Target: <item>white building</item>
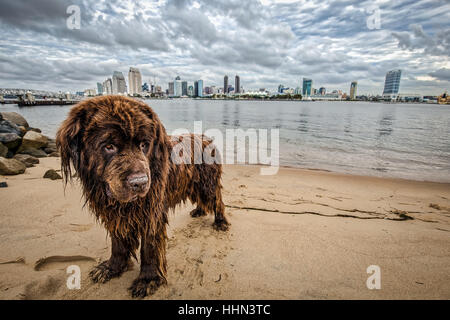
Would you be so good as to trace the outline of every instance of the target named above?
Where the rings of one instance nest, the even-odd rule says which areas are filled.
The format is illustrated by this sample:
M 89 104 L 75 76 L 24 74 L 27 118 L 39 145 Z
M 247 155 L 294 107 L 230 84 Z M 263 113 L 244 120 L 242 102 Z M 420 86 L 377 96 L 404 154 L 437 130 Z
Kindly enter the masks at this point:
M 103 89 L 104 87 L 103 94 L 106 95 L 111 95 L 112 93 L 112 82 L 111 78 L 106 79 L 103 83 Z
M 136 68 L 130 67 L 130 69 L 128 75 L 129 89 L 129 93 L 130 95 L 141 94 L 142 92 L 142 79 L 140 71 Z
M 127 92 L 127 88 L 125 79 L 122 73 L 123 72 L 115 71 L 114 70 L 112 81 L 112 93 L 115 94 L 124 94 Z

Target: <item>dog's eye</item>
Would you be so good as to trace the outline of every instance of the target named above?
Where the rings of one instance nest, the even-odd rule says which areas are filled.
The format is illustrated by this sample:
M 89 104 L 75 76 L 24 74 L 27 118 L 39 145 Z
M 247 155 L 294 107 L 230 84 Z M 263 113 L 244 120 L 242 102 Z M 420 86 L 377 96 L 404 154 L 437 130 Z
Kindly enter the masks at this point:
M 109 144 L 104 147 L 106 148 L 104 148 L 107 153 L 115 153 L 117 150 L 116 146 L 112 144 Z
M 140 143 L 140 147 L 142 151 L 146 152 L 148 150 L 149 144 L 148 142 L 144 141 Z

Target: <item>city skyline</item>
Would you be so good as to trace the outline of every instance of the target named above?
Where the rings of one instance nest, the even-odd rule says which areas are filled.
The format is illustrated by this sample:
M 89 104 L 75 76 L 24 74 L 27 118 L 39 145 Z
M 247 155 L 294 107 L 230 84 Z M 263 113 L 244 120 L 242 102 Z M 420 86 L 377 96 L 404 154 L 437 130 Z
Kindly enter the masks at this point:
M 358 94 L 382 94 L 386 71 L 396 69 L 402 69 L 401 93 L 419 93 L 425 95 L 439 95 L 450 88 L 450 29 L 448 25 L 450 4 L 442 1 L 400 1 L 393 3 L 382 1 L 257 1 L 235 2 L 188 0 L 145 2 L 66 1 L 46 0 L 38 3 L 17 1 L 2 1 L 0 11 L 0 29 L 3 33 L 3 45 L 0 51 L 0 87 L 19 88 L 32 88 L 56 91 L 68 91 L 94 87 L 96 83 L 105 81 L 114 69 L 127 75 L 129 65 L 140 69 L 144 79 L 156 78 L 158 84 L 166 84 L 178 75 L 185 79 L 203 79 L 204 83 L 221 85 L 224 74 L 238 75 L 245 80 L 245 85 L 249 90 L 263 88 L 275 91 L 280 82 L 292 87 L 301 87 L 301 78 L 313 79 L 317 86 L 348 92 L 350 81 L 358 81 Z M 71 4 L 79 5 L 81 14 L 81 29 L 69 30 L 66 26 L 66 9 Z M 370 25 L 369 20 L 377 11 L 380 15 L 379 25 Z

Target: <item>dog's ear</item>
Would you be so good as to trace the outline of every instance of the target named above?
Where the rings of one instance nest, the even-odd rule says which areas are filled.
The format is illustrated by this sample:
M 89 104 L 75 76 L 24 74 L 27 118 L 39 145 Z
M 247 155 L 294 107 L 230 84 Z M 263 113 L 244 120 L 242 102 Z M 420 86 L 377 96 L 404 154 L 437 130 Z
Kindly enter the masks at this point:
M 85 117 L 85 109 L 76 106 L 71 111 L 67 119 L 63 122 L 56 135 L 56 144 L 61 156 L 61 170 L 65 184 L 72 179 L 71 163 L 76 172 L 79 172 L 80 164 L 81 141 Z

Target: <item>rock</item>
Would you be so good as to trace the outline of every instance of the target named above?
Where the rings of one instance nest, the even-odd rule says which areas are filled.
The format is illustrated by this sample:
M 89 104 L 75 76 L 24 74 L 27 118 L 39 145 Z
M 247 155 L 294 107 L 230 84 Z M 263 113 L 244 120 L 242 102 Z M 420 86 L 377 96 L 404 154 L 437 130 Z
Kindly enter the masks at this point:
M 23 137 L 22 143 L 19 149 L 19 151 L 23 150 L 24 149 L 31 148 L 38 149 L 47 146 L 48 142 L 47 138 L 43 135 L 34 131 L 28 131 Z
M 60 153 L 58 152 L 53 152 L 49 154 L 48 157 L 60 157 Z
M 53 169 L 49 169 L 51 170 L 46 171 L 43 177 L 46 178 L 53 180 L 62 179 L 62 177 Z
M 6 156 L 8 152 L 8 148 L 4 145 L 2 144 L 4 143 L 0 142 L 0 157 L 6 157 Z
M 51 154 L 52 153 L 57 152 L 56 146 L 55 148 L 49 147 L 45 148 L 44 150 L 47 154 Z
M 13 158 L 25 164 L 27 168 L 28 167 L 33 167 L 34 165 L 39 163 L 39 159 L 30 155 L 24 154 L 16 154 Z
M 34 128 L 30 127 L 29 129 L 28 127 L 29 131 L 33 131 L 39 133 L 43 132 L 38 128 Z
M 4 188 L 8 187 L 8 186 L 7 182 L 0 182 L 0 188 Z
M 0 120 L 0 133 L 14 133 L 20 136 L 22 136 L 23 135 L 21 131 L 18 126 L 11 122 L 7 120 L 3 119 L 4 120 Z
M 47 155 L 44 151 L 40 149 L 30 148 L 22 149 L 22 151 L 20 147 L 18 154 L 25 154 L 30 155 L 34 157 L 39 158 L 47 157 Z
M 23 126 L 19 126 L 20 131 L 20 133 L 21 131 L 23 136 L 26 132 L 27 134 L 27 129 Z
M 4 145 L 9 149 L 14 149 L 18 147 L 21 143 L 22 138 L 18 135 L 14 133 L 0 133 L 0 142 Z
M 21 115 L 15 112 L 2 112 L 3 119 L 7 120 L 15 124 L 20 127 L 21 126 L 22 126 L 28 129 L 29 125 L 25 118 Z
M 0 174 L 3 175 L 15 175 L 24 173 L 26 169 L 26 166 L 21 162 L 17 160 L 13 159 L 8 159 L 1 157 L 0 158 Z

